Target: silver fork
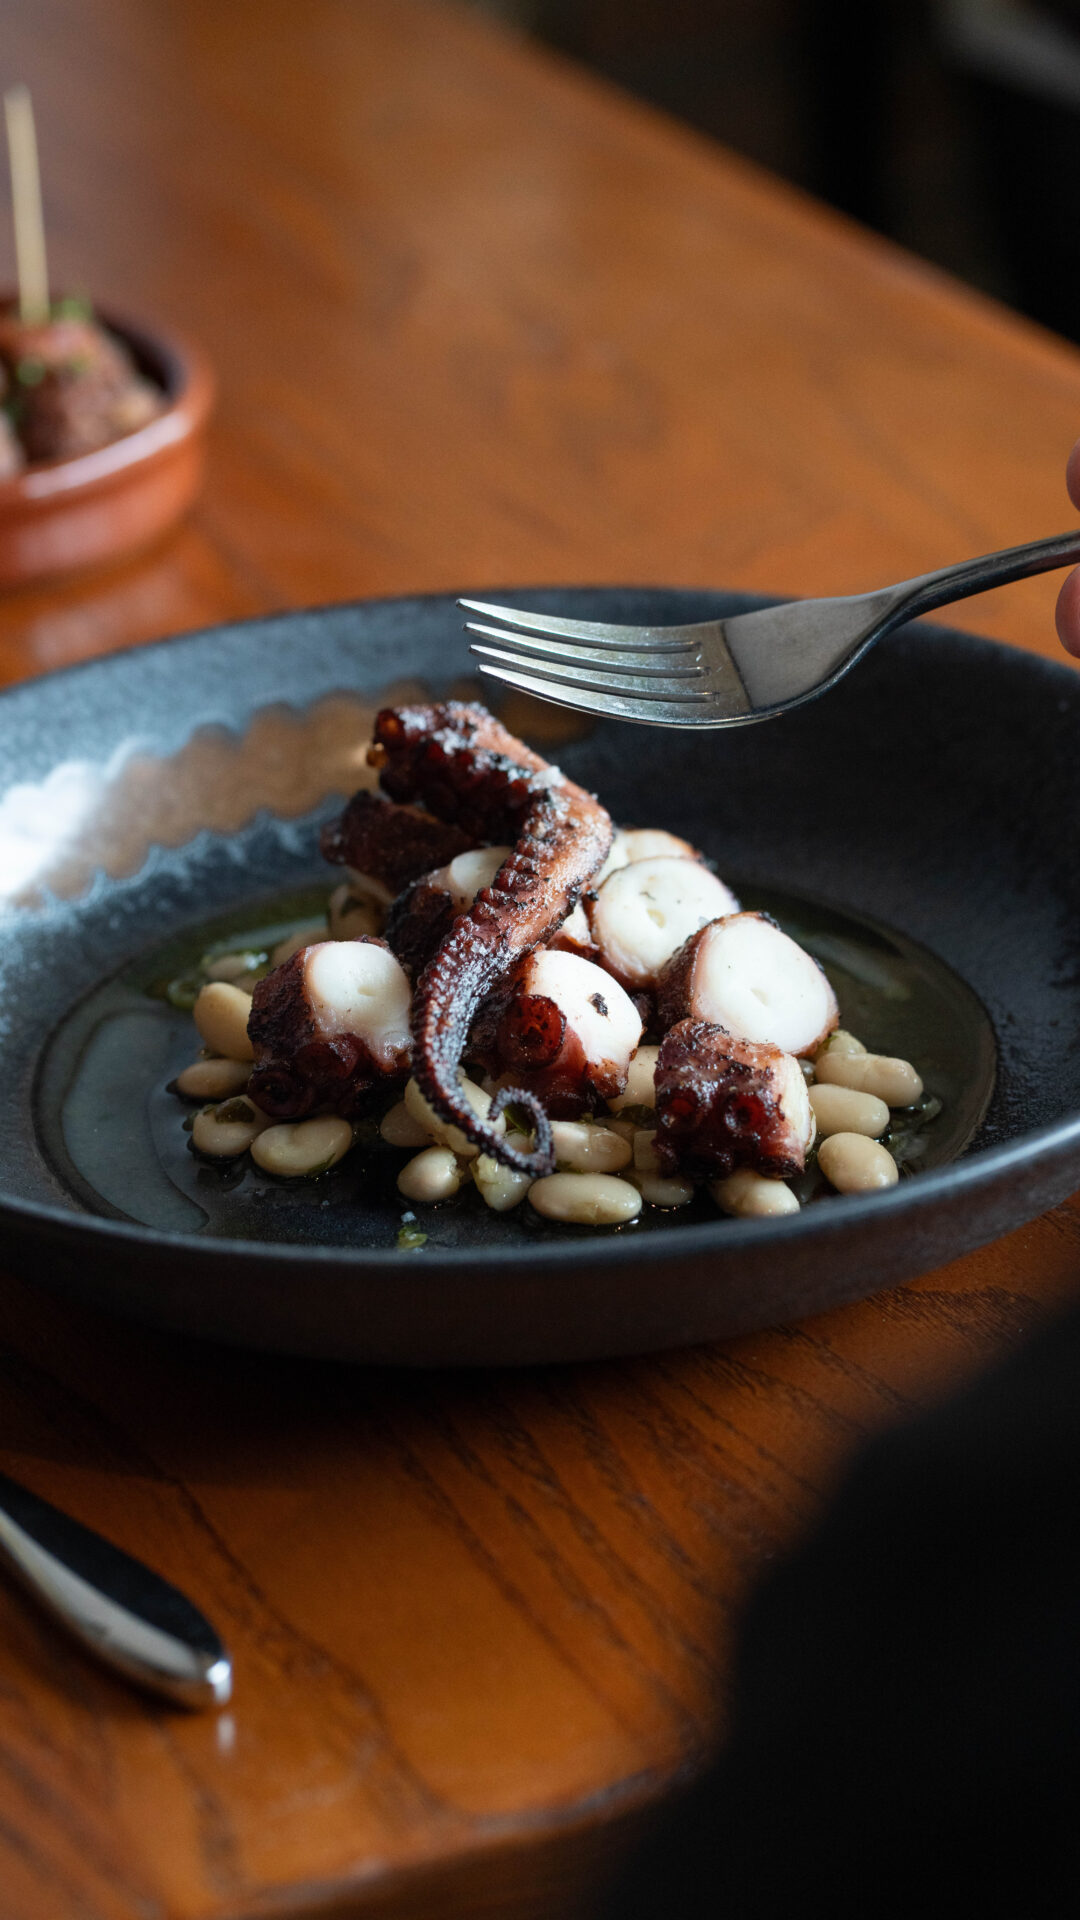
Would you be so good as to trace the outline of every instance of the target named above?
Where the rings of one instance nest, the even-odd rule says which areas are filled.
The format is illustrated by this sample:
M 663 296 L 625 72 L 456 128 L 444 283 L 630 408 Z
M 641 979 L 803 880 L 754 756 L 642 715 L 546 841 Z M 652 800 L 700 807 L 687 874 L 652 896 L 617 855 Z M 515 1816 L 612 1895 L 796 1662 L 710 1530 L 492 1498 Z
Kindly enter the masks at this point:
M 482 673 L 548 701 L 604 716 L 664 726 L 717 728 L 764 720 L 803 703 L 834 685 L 878 638 L 905 621 L 995 586 L 1080 561 L 1080 529 L 970 560 L 892 586 L 859 595 L 789 602 L 720 620 L 677 626 L 634 626 L 561 618 L 462 598 L 459 606 L 486 619 L 466 621 L 467 631 L 502 644 L 471 643 Z

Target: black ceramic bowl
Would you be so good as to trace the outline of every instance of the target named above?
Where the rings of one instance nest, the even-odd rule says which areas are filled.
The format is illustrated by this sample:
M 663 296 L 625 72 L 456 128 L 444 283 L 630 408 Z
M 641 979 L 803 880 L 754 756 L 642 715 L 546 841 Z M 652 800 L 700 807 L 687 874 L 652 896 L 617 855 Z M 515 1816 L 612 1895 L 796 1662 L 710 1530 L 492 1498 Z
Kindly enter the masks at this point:
M 223 1173 L 192 1158 L 166 1081 L 192 1050 L 190 1023 L 147 990 L 218 938 L 292 918 L 335 880 L 316 855 L 317 828 L 355 783 L 372 711 L 385 700 L 463 689 L 461 615 L 449 598 L 433 596 L 291 614 L 139 649 L 19 687 L 0 698 L 0 1212 L 4 1260 L 52 1286 L 161 1324 L 249 1345 L 359 1360 L 427 1365 L 548 1361 L 665 1348 L 802 1317 L 913 1276 L 1060 1202 L 1080 1181 L 1080 867 L 1071 848 L 1080 807 L 1080 679 L 1068 668 L 937 628 L 915 627 L 888 638 L 828 696 L 770 725 L 698 735 L 579 721 L 547 707 L 504 714 L 627 822 L 671 827 L 705 848 L 749 902 L 769 905 L 830 964 L 870 1044 L 914 1055 L 946 1102 L 918 1171 L 884 1194 L 819 1200 L 792 1219 L 734 1222 L 702 1202 L 614 1233 L 555 1228 L 523 1209 L 499 1217 L 473 1199 L 431 1212 L 422 1249 L 398 1248 L 402 1205 L 386 1158 L 355 1153 L 320 1186 L 282 1186 L 245 1167 Z M 662 623 L 706 618 L 763 603 L 732 594 L 604 589 L 522 593 L 516 602 L 595 618 Z

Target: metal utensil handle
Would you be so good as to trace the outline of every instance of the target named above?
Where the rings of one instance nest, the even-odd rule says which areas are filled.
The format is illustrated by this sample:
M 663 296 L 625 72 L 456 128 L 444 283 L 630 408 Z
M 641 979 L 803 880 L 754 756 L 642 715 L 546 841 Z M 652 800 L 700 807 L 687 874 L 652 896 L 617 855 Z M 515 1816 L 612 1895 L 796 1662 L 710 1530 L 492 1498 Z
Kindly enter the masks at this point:
M 225 1704 L 231 1693 L 232 1674 L 230 1657 L 212 1626 L 188 1598 L 136 1559 L 0 1473 L 0 1557 L 32 1593 L 87 1649 L 130 1680 L 188 1708 Z
M 965 561 L 903 583 L 895 589 L 905 619 L 928 612 L 988 589 L 1040 573 L 1080 562 L 1080 528 L 1065 533 Z

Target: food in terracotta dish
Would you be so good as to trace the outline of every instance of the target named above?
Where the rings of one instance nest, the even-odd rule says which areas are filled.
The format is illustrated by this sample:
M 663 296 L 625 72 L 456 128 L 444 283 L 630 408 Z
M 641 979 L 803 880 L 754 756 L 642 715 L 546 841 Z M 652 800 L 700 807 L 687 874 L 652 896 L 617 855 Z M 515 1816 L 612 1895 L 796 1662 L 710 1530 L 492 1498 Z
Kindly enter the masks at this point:
M 14 430 L 8 408 L 10 385 L 5 369 L 0 364 L 0 480 L 11 478 L 20 471 L 25 463 L 25 456 Z
M 138 371 L 125 344 L 95 319 L 86 303 L 66 299 L 55 303 L 48 322 L 25 323 L 13 307 L 0 316 L 0 361 L 7 382 L 2 402 L 10 441 L 14 441 L 27 463 L 66 459 L 97 450 L 143 426 L 165 408 L 165 395 Z
M 224 1163 L 249 1153 L 259 1170 L 282 1179 L 314 1178 L 377 1137 L 401 1154 L 396 1186 L 411 1206 L 429 1207 L 473 1189 L 496 1212 L 521 1206 L 563 1224 L 620 1227 L 648 1208 L 682 1209 L 703 1191 L 729 1215 L 782 1215 L 827 1192 L 866 1192 L 895 1185 L 905 1156 L 898 1144 L 940 1111 L 911 1062 L 878 1054 L 842 1026 L 837 996 L 819 963 L 765 913 L 746 910 L 691 844 L 662 829 L 616 828 L 600 802 L 510 734 L 482 706 L 451 703 L 382 710 L 368 755 L 383 792 L 361 789 L 322 836 L 323 853 L 348 876 L 330 896 L 326 921 L 301 927 L 271 951 L 216 951 L 185 986 L 203 1051 L 174 1081 L 177 1096 L 199 1106 L 188 1122 L 194 1152 Z

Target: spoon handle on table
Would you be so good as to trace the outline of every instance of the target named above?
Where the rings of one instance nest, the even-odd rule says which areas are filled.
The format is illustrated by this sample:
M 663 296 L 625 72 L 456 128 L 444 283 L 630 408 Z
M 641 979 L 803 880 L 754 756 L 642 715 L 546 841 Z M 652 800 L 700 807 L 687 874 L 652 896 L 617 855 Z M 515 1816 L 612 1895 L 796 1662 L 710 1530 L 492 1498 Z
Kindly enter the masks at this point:
M 192 1708 L 225 1704 L 231 1695 L 232 1673 L 229 1654 L 211 1625 L 188 1598 L 136 1559 L 0 1473 L 0 1558 L 28 1590 L 92 1653 L 128 1679 L 179 1704 Z

